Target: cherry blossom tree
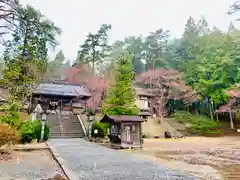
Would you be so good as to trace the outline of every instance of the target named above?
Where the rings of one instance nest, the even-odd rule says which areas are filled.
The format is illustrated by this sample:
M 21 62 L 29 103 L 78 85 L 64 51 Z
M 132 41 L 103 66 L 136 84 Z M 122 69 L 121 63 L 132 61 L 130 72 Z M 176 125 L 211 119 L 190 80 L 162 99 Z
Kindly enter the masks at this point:
M 136 77 L 136 84 L 139 86 L 143 86 L 148 92 L 153 94 L 157 96 L 151 100 L 150 103 L 152 107 L 158 113 L 156 114 L 160 117 L 161 121 L 166 114 L 166 110 L 165 107 L 168 102 L 169 99 L 176 99 L 183 100 L 184 103 L 189 103 L 197 99 L 197 93 L 188 86 L 185 83 L 183 78 L 179 72 L 175 70 L 171 69 L 161 68 L 160 69 L 156 69 L 150 70 L 141 74 Z
M 104 99 L 106 94 L 106 90 L 108 86 L 108 84 L 107 80 L 103 77 L 95 76 L 91 76 L 88 80 L 86 84 L 86 85 L 89 90 L 91 94 L 91 98 L 87 101 L 87 108 L 89 108 L 93 110 L 95 110 L 101 107 L 103 100 Z

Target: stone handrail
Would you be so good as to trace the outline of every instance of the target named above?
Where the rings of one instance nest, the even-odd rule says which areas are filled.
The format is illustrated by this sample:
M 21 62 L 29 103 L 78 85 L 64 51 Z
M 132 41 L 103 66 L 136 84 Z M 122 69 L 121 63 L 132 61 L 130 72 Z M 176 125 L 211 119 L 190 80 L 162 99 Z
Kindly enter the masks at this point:
M 86 128 L 83 122 L 82 121 L 82 120 L 79 114 L 78 113 L 77 117 L 80 123 L 83 130 L 85 136 L 87 136 L 87 133 Z

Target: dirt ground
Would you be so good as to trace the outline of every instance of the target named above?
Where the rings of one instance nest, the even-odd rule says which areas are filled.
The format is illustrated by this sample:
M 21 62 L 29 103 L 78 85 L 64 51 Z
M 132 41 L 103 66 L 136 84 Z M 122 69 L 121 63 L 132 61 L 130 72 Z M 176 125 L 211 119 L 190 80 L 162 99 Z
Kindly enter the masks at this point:
M 56 175 L 60 175 L 67 179 L 65 175 L 62 171 L 62 170 L 52 157 L 52 156 L 48 150 L 35 150 L 31 151 L 13 151 L 11 155 L 5 154 L 0 154 L 0 164 L 1 180 L 8 180 L 13 179 L 15 180 L 42 179 L 42 180 L 54 177 Z
M 170 168 L 179 170 L 185 173 L 196 176 L 200 180 L 240 180 L 240 136 L 237 137 L 206 138 L 204 137 L 191 137 L 180 139 L 173 139 L 169 140 L 163 139 L 144 139 L 144 146 L 142 150 L 138 151 L 131 151 L 134 153 L 144 158 L 147 158 L 154 161 L 156 163 L 160 163 Z

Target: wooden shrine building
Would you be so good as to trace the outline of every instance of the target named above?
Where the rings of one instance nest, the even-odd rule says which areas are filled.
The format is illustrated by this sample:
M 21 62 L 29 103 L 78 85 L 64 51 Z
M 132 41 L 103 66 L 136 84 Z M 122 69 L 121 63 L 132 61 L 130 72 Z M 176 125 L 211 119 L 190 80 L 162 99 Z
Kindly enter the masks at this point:
M 35 109 L 36 105 L 39 103 L 44 111 L 51 110 L 57 110 L 72 111 L 75 109 L 84 109 L 86 104 L 86 102 L 91 96 L 91 95 L 88 91 L 88 89 L 83 86 L 60 83 L 42 83 L 33 91 L 31 103 L 31 110 Z
M 142 147 L 142 134 L 141 123 L 144 121 L 139 117 L 141 116 L 121 115 L 111 116 L 105 115 L 101 121 L 100 122 L 109 124 L 109 136 L 111 144 L 112 145 L 123 148 L 138 148 Z

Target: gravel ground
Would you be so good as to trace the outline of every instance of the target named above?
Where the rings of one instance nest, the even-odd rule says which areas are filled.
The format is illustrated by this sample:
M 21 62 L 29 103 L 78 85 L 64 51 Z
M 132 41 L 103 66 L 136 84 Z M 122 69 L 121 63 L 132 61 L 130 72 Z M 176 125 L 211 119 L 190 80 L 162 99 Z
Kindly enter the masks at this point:
M 139 180 L 194 180 L 195 178 L 186 176 L 176 171 L 172 171 L 163 166 L 154 164 L 150 161 L 138 159 L 136 156 L 128 154 L 127 153 L 114 150 L 86 141 L 82 139 L 53 139 L 49 141 L 55 148 L 63 159 L 65 160 L 67 167 L 73 171 L 77 175 L 79 179 L 84 180 L 132 180 L 130 179 Z
M 6 160 L 8 161 L 0 161 L 0 179 L 3 180 L 39 180 L 46 179 L 52 177 L 57 174 L 63 174 L 62 170 L 60 168 L 56 162 L 55 162 L 51 156 L 50 152 L 47 150 L 33 150 L 35 151 L 27 152 L 28 151 L 23 152 L 19 151 L 15 152 L 13 152 L 11 156 L 13 158 Z
M 181 169 L 181 172 L 194 175 L 197 179 L 206 180 L 240 180 L 240 136 L 234 136 L 232 137 L 206 138 L 207 137 L 189 137 L 181 139 L 144 139 L 144 143 L 142 151 L 128 151 L 129 153 L 134 154 L 138 154 L 141 158 L 145 158 L 153 161 L 162 165 L 163 164 L 173 169 Z

